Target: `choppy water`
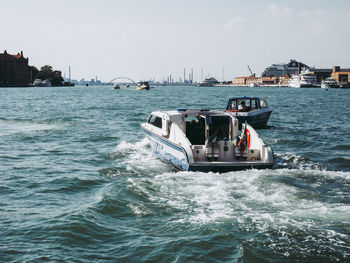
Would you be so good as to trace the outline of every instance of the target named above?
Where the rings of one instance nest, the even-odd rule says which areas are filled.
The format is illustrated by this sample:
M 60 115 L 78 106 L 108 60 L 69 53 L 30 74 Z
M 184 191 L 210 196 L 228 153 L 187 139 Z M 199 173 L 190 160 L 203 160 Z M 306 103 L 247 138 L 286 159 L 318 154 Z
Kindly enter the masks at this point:
M 131 89 L 114 90 L 110 87 L 71 87 L 63 88 L 0 89 L 0 262 L 7 262 L 287 262 L 350 262 L 350 90 L 293 89 L 289 88 L 240 88 L 158 87 L 149 91 L 138 91 Z M 151 110 L 182 108 L 225 108 L 228 97 L 246 95 L 263 96 L 274 110 L 270 118 L 269 129 L 259 130 L 261 138 L 273 148 L 277 160 L 273 170 L 250 170 L 222 174 L 214 173 L 180 172 L 154 158 L 139 124 L 146 120 Z

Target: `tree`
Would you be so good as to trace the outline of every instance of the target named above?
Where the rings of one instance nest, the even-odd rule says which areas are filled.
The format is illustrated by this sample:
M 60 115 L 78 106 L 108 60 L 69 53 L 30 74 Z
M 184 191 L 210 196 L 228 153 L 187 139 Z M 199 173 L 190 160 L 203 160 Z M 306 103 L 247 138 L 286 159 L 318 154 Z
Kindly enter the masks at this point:
M 36 79 L 39 72 L 39 70 L 34 66 L 28 66 L 29 70 L 30 77 L 30 81 L 32 82 Z
M 52 86 L 61 86 L 64 79 L 62 78 L 61 73 L 60 71 L 53 71 L 52 76 L 49 80 L 51 82 Z
M 37 76 L 39 78 L 42 80 L 50 79 L 53 75 L 53 73 L 52 66 L 46 65 L 44 66 L 42 66 Z

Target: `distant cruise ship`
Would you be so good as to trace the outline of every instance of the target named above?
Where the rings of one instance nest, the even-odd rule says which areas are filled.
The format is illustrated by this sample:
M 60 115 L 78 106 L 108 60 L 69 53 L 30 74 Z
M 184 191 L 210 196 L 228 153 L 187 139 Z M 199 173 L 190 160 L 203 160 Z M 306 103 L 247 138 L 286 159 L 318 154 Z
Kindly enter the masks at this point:
M 300 72 L 304 70 L 311 68 L 305 64 L 292 59 L 291 59 L 289 63 L 287 64 L 282 63 L 280 64 L 273 64 L 265 69 L 262 74 L 263 77 L 280 76 L 278 77 L 285 76 L 286 74 L 293 75 L 298 74 L 298 72 Z M 300 71 L 298 71 L 298 64 L 300 67 Z

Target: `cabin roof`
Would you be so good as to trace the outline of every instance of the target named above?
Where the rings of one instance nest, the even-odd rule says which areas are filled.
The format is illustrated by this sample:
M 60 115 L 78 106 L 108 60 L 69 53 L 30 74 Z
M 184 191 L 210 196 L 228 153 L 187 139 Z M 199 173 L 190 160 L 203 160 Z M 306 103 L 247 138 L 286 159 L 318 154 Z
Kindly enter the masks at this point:
M 204 116 L 211 116 L 216 115 L 216 116 L 220 115 L 225 116 L 229 116 L 229 114 L 225 112 L 221 111 L 205 109 L 177 109 L 179 110 L 163 111 L 156 111 L 152 112 L 152 114 L 160 117 L 161 116 L 170 116 L 189 115 L 194 115 L 198 114 Z
M 245 96 L 243 97 L 239 97 L 231 98 L 228 100 L 232 100 L 245 99 L 261 99 L 258 97 L 249 97 Z

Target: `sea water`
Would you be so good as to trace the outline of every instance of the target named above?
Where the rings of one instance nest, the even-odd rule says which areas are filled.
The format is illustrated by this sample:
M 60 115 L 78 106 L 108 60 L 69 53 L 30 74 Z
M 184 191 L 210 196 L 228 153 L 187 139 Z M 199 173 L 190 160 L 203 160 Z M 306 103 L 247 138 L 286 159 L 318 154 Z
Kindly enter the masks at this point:
M 225 87 L 156 87 L 148 91 L 138 91 L 131 87 L 115 90 L 110 87 L 76 87 L 24 88 L 0 88 L 0 262 L 275 262 L 347 262 L 350 255 L 350 90 L 334 89 L 327 91 L 320 89 Z M 258 131 L 263 140 L 274 149 L 275 164 L 273 169 L 217 173 L 185 172 L 179 171 L 155 158 L 140 126 L 153 110 L 170 110 L 178 108 L 198 108 L 225 109 L 228 98 L 238 96 L 257 96 L 265 98 L 273 110 L 268 128 Z

